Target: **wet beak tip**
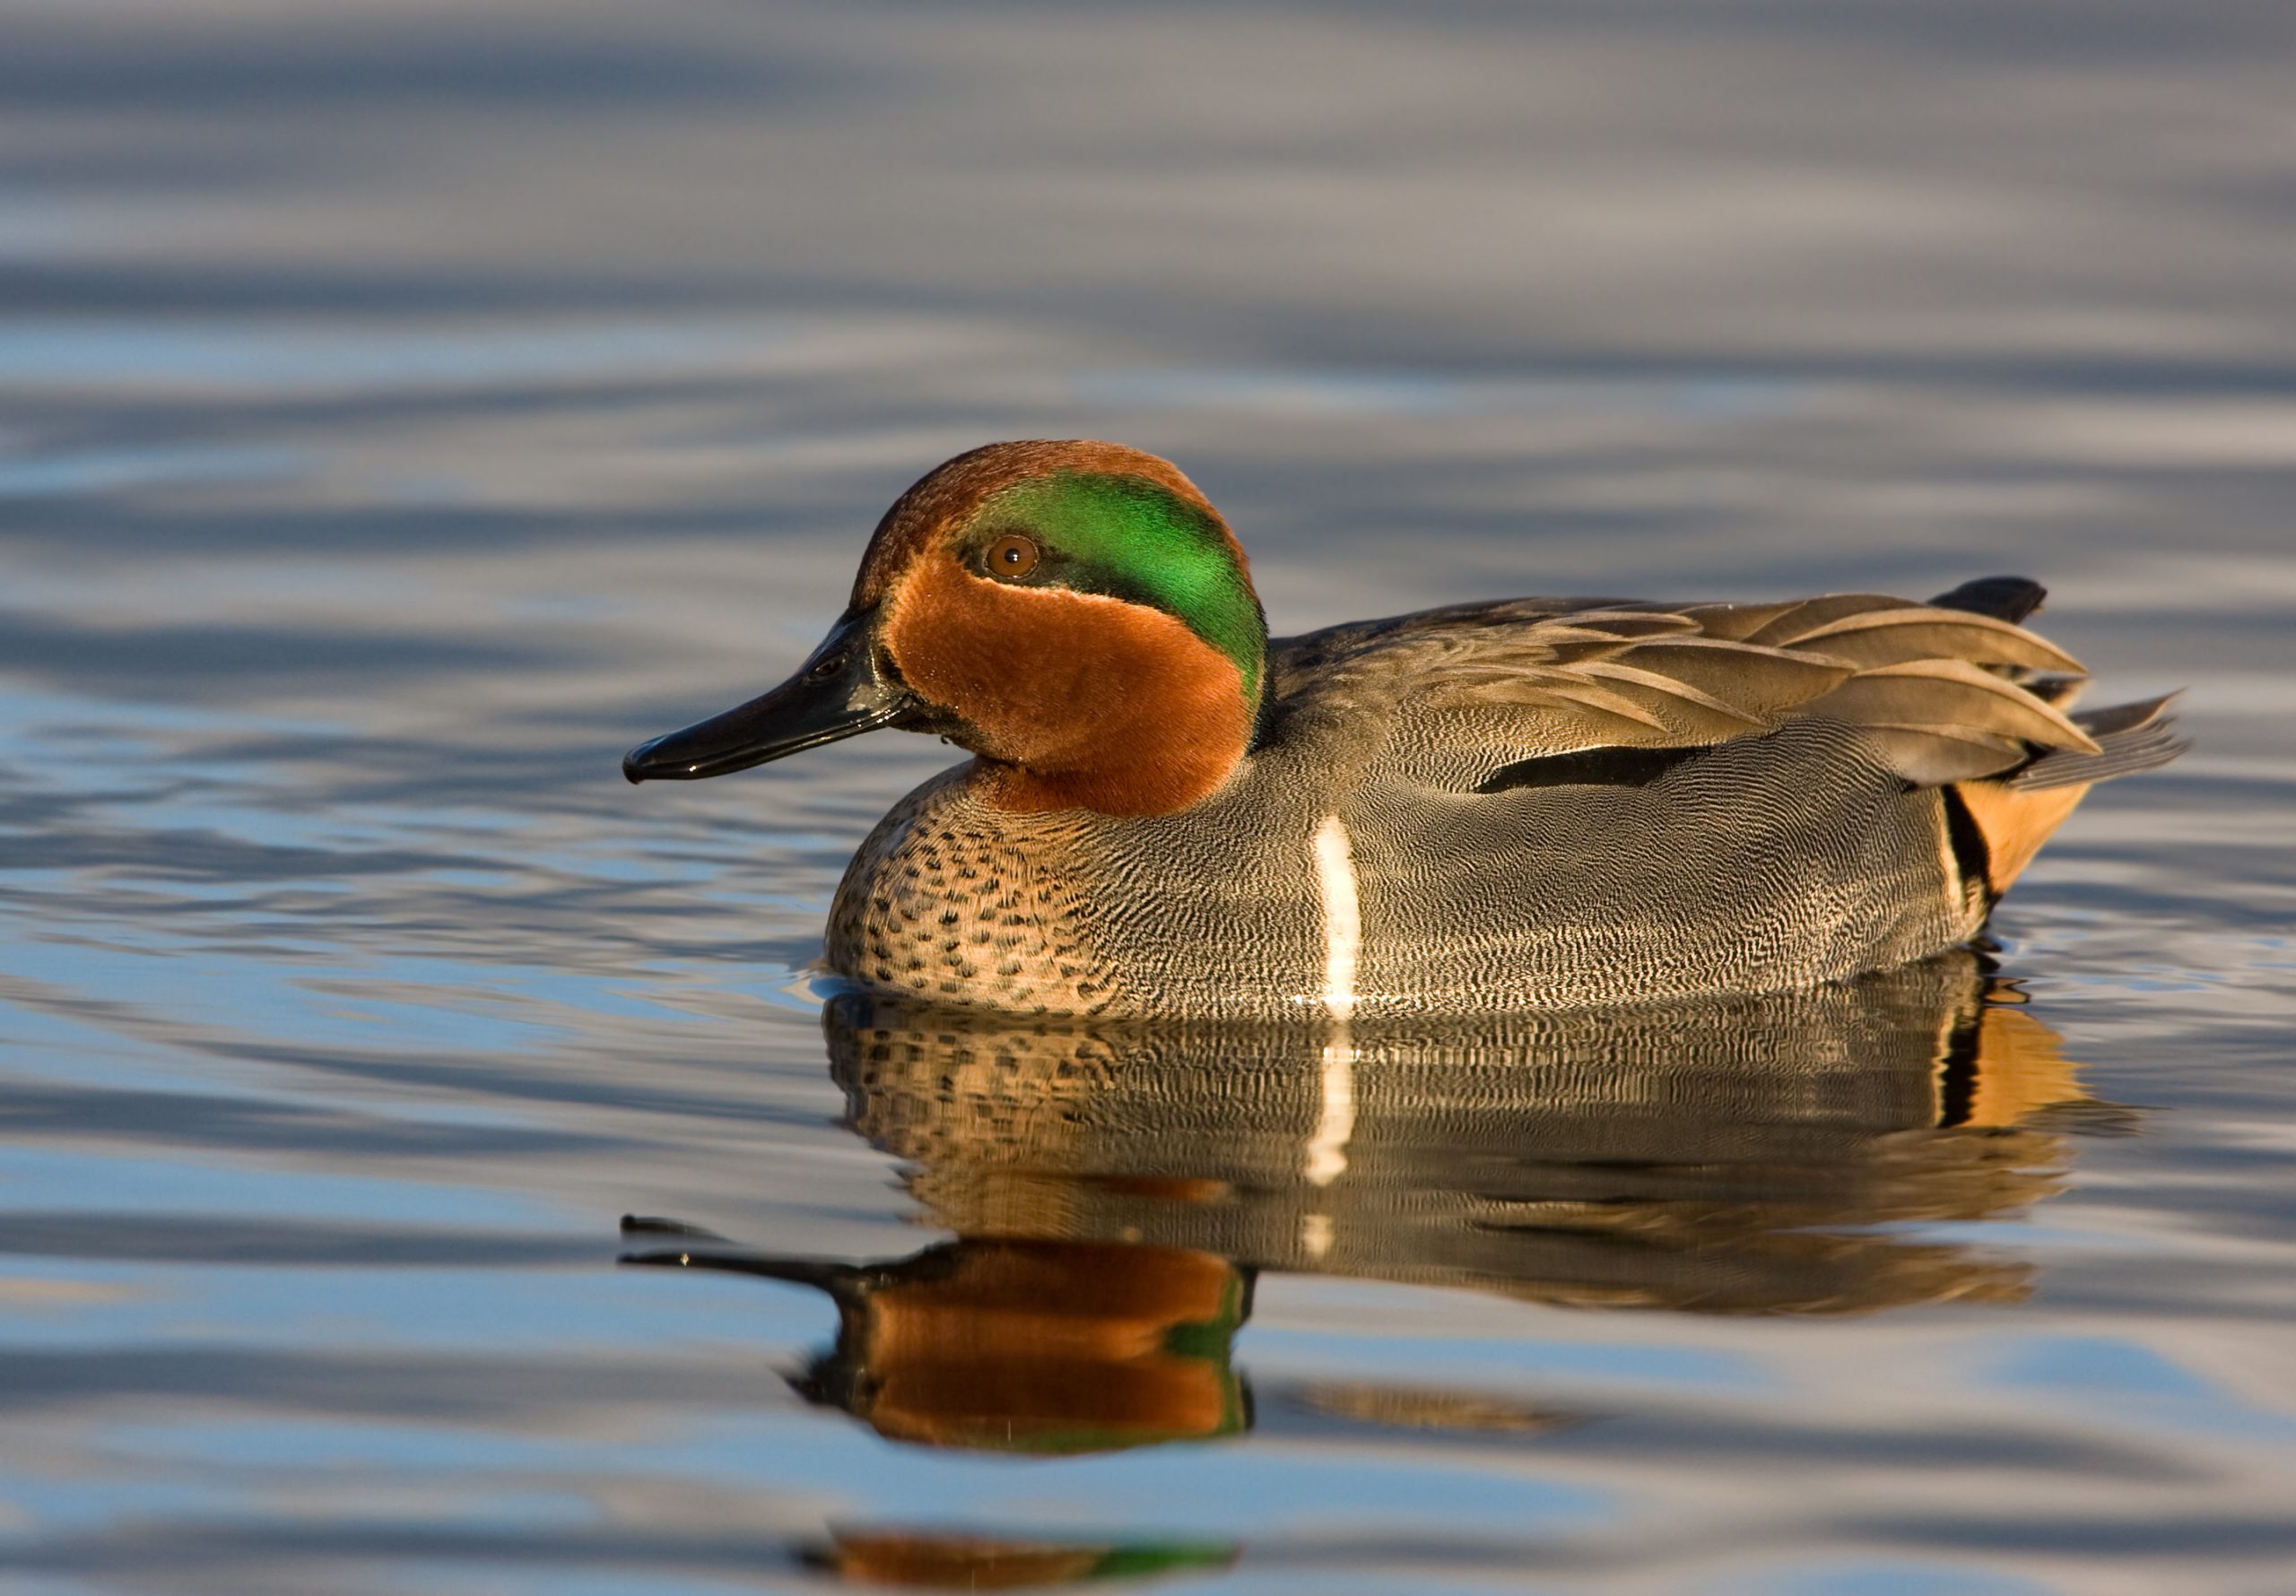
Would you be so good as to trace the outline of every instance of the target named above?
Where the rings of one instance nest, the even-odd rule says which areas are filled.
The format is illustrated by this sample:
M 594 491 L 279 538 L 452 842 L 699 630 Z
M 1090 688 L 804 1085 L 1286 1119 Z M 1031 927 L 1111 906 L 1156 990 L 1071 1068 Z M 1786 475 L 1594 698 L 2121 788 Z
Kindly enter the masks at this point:
M 885 677 L 873 651 L 858 645 L 865 637 L 868 617 L 848 614 L 796 675 L 754 699 L 689 726 L 648 740 L 628 750 L 622 762 L 623 776 L 633 785 L 659 780 L 690 781 L 733 773 L 891 724 L 904 701 L 900 689 Z

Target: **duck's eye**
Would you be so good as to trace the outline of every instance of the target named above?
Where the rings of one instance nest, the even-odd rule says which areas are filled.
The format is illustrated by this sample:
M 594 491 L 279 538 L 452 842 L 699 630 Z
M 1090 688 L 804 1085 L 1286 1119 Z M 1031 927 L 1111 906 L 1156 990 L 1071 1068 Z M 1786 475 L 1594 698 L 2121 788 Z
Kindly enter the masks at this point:
M 1040 554 L 1038 545 L 1029 537 L 1016 533 L 1008 533 L 996 539 L 988 545 L 983 555 L 984 567 L 987 574 L 998 579 L 1014 581 L 1026 577 L 1039 564 Z

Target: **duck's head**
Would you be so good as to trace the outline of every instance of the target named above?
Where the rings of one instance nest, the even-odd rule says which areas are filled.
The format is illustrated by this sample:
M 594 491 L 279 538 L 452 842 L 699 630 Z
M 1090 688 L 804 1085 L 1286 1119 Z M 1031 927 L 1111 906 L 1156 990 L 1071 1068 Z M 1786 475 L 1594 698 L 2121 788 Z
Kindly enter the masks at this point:
M 1018 810 L 1085 808 L 1114 814 L 1172 813 L 1222 786 L 1249 748 L 1265 685 L 1265 625 L 1240 547 L 1218 513 L 1181 472 L 1161 458 L 1118 445 L 1083 440 L 996 443 L 955 457 L 918 481 L 884 515 L 865 551 L 845 614 L 791 680 L 744 705 L 631 750 L 622 766 L 629 779 L 694 779 L 732 772 L 888 724 L 941 734 L 979 756 L 979 781 L 991 801 Z

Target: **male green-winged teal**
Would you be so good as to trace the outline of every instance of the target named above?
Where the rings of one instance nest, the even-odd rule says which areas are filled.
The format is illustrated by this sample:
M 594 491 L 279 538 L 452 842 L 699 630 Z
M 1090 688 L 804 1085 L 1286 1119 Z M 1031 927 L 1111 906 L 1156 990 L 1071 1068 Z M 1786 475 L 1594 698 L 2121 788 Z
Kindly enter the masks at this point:
M 2163 763 L 2181 750 L 2157 700 L 2068 716 L 2081 666 L 2019 625 L 2042 590 L 2017 577 L 1971 582 L 1926 604 L 1860 594 L 1753 604 L 1521 599 L 1465 604 L 1270 641 L 1240 546 L 1211 503 L 1168 461 L 1108 442 L 1024 441 L 979 447 L 929 472 L 887 511 L 865 553 L 845 615 L 790 681 L 745 705 L 635 749 L 623 762 L 630 780 L 715 776 L 888 724 L 943 735 L 976 755 L 898 802 L 861 846 L 837 892 L 827 938 L 830 967 L 866 990 L 996 1009 L 1130 1017 L 1326 1018 L 1552 1009 L 1809 985 L 1921 958 L 1965 941 L 2092 783 Z

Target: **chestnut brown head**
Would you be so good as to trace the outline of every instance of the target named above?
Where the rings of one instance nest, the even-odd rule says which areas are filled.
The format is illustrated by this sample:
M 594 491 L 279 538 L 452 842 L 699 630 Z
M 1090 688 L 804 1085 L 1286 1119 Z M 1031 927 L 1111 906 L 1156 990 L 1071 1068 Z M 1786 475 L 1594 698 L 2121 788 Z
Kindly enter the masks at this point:
M 1265 629 L 1241 550 L 1216 511 L 1178 470 L 1155 456 L 1109 443 L 1035 441 L 992 445 L 956 457 L 922 478 L 889 509 L 866 550 L 846 615 L 793 680 L 749 705 L 635 750 L 624 764 L 631 779 L 715 776 L 888 724 L 938 733 L 980 755 L 988 795 L 1013 809 L 1081 807 L 1121 814 L 1172 812 L 1216 791 L 1248 751 L 1264 687 Z

